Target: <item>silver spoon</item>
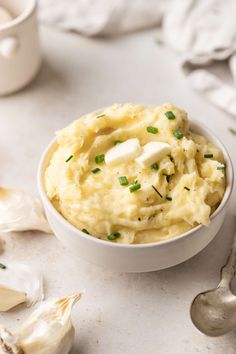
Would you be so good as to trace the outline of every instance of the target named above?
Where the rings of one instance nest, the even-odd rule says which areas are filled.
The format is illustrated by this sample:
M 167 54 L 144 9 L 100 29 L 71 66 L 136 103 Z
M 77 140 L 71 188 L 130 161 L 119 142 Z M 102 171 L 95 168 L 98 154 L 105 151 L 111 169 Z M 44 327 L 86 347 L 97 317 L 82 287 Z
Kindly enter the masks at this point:
M 236 257 L 236 234 L 235 236 L 230 255 L 225 266 L 221 270 L 221 280 L 217 288 L 198 294 L 193 301 L 191 305 L 190 313 L 192 321 L 194 324 L 200 331 L 209 336 L 220 336 L 232 330 L 236 327 L 236 297 L 231 290 L 231 283 L 235 275 Z

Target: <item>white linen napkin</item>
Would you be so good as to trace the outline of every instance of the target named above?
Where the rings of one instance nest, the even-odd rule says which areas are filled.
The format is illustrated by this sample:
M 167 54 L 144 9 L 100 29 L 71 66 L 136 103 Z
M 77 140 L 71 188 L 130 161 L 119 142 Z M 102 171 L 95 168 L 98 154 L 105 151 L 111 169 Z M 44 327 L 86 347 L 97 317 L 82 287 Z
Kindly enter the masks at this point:
M 85 0 L 39 0 L 39 18 L 42 22 L 51 24 L 65 30 L 76 31 L 88 36 L 95 35 L 114 35 L 159 25 L 166 7 L 170 0 Z
M 226 111 L 236 116 L 236 105 L 235 101 L 236 95 L 236 58 L 235 54 L 236 48 L 236 23 L 235 19 L 236 9 L 236 0 L 230 0 L 137 0 L 39 0 L 39 13 L 41 21 L 52 24 L 66 30 L 73 30 L 89 36 L 96 35 L 115 35 L 160 25 L 162 22 L 163 35 L 167 44 L 180 53 L 182 59 L 181 64 L 192 86 L 199 91 L 203 92 L 210 101 Z M 228 66 L 231 73 L 232 85 L 218 77 L 213 68 L 213 62 L 221 62 Z
M 207 98 L 213 103 L 222 109 L 235 116 L 236 116 L 236 26 L 235 16 L 236 12 L 236 0 L 206 0 L 182 0 L 180 1 L 173 1 L 163 20 L 163 33 L 166 43 L 182 55 L 182 66 L 188 78 L 191 85 L 197 90 L 204 93 Z M 227 80 L 226 76 L 222 80 L 214 70 L 214 62 L 221 62 L 224 66 L 228 66 L 231 74 L 231 80 Z M 234 83 L 230 85 L 229 81 Z

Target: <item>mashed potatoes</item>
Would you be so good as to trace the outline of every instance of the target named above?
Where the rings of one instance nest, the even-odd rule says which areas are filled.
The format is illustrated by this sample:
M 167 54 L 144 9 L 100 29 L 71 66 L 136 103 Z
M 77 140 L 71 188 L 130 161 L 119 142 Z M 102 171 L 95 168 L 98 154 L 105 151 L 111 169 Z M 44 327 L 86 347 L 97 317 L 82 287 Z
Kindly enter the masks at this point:
M 83 117 L 59 132 L 57 136 L 58 146 L 52 157 L 45 174 L 45 184 L 48 197 L 56 208 L 71 224 L 95 237 L 111 242 L 130 243 L 141 243 L 156 242 L 174 237 L 189 230 L 199 224 L 207 225 L 211 214 L 217 207 L 222 199 L 225 189 L 225 177 L 224 162 L 222 152 L 203 137 L 189 131 L 187 113 L 169 103 L 158 107 L 145 107 L 137 105 L 126 104 L 108 107 L 104 111 L 90 114 Z M 146 167 L 137 162 L 146 145 L 151 142 L 165 142 L 169 147 L 163 155 Z M 114 157 L 113 148 L 135 138 L 136 143 L 141 145 L 138 152 L 134 153 L 139 157 L 129 157 L 127 144 L 127 155 L 120 156 L 120 161 L 113 163 L 106 163 L 107 152 Z M 155 151 L 151 151 L 151 157 L 156 156 Z

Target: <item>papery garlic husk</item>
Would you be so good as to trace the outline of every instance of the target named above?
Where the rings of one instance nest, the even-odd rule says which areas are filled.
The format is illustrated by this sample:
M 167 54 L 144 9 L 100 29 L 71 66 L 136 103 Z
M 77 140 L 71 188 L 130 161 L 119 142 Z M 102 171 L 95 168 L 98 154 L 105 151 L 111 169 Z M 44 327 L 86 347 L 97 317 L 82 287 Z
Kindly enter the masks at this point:
M 31 266 L 21 263 L 4 261 L 5 269 L 0 269 L 0 311 L 7 311 L 12 308 L 21 303 L 26 302 L 28 306 L 30 306 L 42 300 L 44 296 L 43 291 L 43 282 L 42 275 L 35 269 Z M 8 298 L 2 296 L 8 292 Z
M 26 302 L 27 296 L 27 294 L 23 292 L 19 291 L 9 288 L 0 285 L 0 312 L 7 311 L 22 303 Z
M 13 231 L 17 232 L 31 230 L 39 230 L 48 233 L 52 233 L 44 213 L 43 208 L 41 204 L 39 199 L 32 196 L 24 192 L 12 189 L 0 188 L 0 232 L 8 232 Z
M 17 341 L 17 337 L 11 334 L 8 330 L 1 326 L 0 327 L 0 354 L 6 354 L 4 353 L 11 354 L 24 354 L 24 352 L 20 349 L 16 343 Z
M 0 342 L 8 345 L 9 350 L 2 353 L 23 354 L 68 354 L 72 346 L 74 338 L 74 330 L 71 319 L 71 311 L 74 304 L 80 299 L 81 295 L 79 292 L 70 296 L 64 298 L 51 300 L 43 302 L 39 306 L 23 324 L 16 333 L 12 335 L 6 330 L 0 329 Z

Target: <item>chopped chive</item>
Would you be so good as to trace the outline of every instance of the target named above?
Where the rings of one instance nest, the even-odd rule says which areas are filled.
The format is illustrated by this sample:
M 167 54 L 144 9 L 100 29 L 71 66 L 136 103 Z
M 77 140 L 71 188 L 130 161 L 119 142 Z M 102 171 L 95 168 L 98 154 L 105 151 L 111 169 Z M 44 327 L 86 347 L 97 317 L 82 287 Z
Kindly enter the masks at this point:
M 113 241 L 120 237 L 121 236 L 120 232 L 116 232 L 114 233 L 113 233 L 107 236 L 107 239 L 111 241 Z
M 166 196 L 166 200 L 171 201 L 172 201 L 172 197 L 168 196 Z
M 97 155 L 95 158 L 95 162 L 98 164 L 100 164 L 104 162 L 105 156 L 104 154 L 100 154 L 102 155 Z
M 157 38 L 156 37 L 155 42 L 158 46 L 162 46 L 164 43 L 161 38 Z
M 156 189 L 156 187 L 152 185 L 152 187 L 157 194 L 162 198 L 163 198 L 163 197 L 160 192 Z
M 217 170 L 224 170 L 225 168 L 225 166 L 223 165 L 219 166 L 217 166 Z
M 97 116 L 95 117 L 97 118 L 101 118 L 105 116 L 105 114 L 101 114 Z
M 203 155 L 205 156 L 203 157 L 208 158 L 213 158 L 213 154 L 211 153 L 207 153 Z
M 141 188 L 141 184 L 136 181 L 133 183 L 132 184 L 129 188 L 130 192 L 132 193 L 140 189 Z
M 228 129 L 231 134 L 236 135 L 236 130 L 230 127 Z
M 2 263 L 0 263 L 0 269 L 6 269 L 7 268 L 6 265 L 5 265 Z
M 158 128 L 157 128 L 153 126 L 149 126 L 146 128 L 147 132 L 154 134 L 157 134 L 158 132 Z
M 182 139 L 184 135 L 182 131 L 177 129 L 177 130 L 174 131 L 173 134 L 177 139 Z
M 166 179 L 168 183 L 169 183 L 171 175 L 170 175 L 166 173 L 162 173 L 163 176 L 166 176 Z
M 70 155 L 66 160 L 65 162 L 69 162 L 73 157 L 73 155 Z
M 90 171 L 95 174 L 96 174 L 102 170 L 99 168 L 94 168 L 94 169 Z
M 120 185 L 125 186 L 129 184 L 128 180 L 126 176 L 121 176 L 120 178 L 119 176 L 119 181 Z
M 173 112 L 171 111 L 169 111 L 165 113 L 165 116 L 170 120 L 174 120 L 176 118 Z
M 159 168 L 159 167 L 158 163 L 154 163 L 151 165 L 151 169 L 158 170 Z
M 114 141 L 114 145 L 115 145 L 119 144 L 123 142 L 122 140 L 116 140 Z
M 87 229 L 83 228 L 81 231 L 89 235 L 90 235 L 90 234 Z
M 184 189 L 187 189 L 185 190 L 190 191 L 190 188 L 189 188 L 185 186 L 184 185 Z

